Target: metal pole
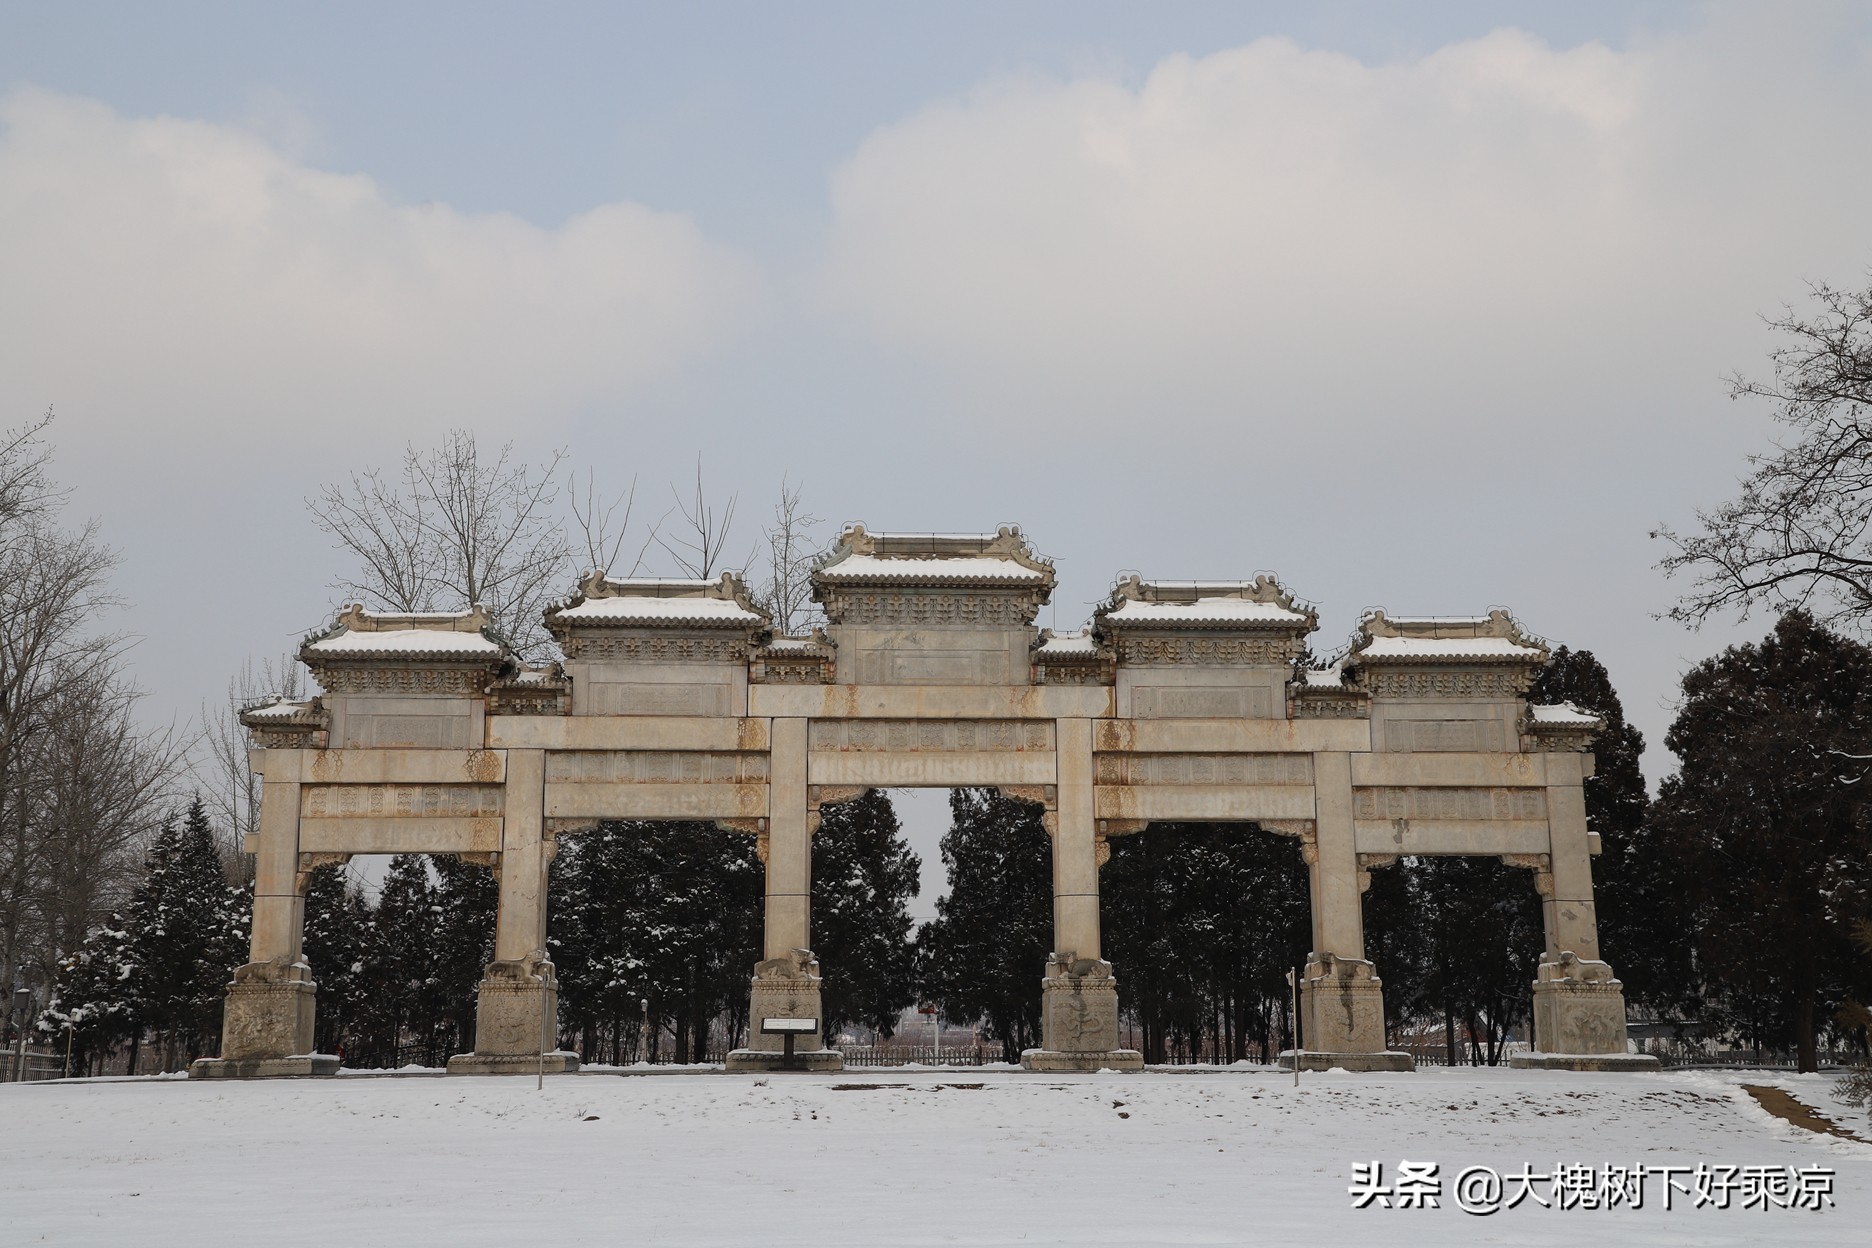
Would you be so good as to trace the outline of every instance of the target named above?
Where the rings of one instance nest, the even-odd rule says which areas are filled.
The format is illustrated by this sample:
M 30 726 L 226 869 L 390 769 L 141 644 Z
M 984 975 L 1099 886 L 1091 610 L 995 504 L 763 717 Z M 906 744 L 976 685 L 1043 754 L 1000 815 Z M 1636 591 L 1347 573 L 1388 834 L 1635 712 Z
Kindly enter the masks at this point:
M 542 1019 L 542 1029 L 536 1086 L 536 1090 L 543 1091 L 543 1080 L 546 1050 L 551 1026 L 548 1007 L 549 995 L 545 990 L 544 976 L 542 975 L 541 1013 Z
M 1298 1088 L 1301 1056 L 1298 1012 L 1297 1005 L 1297 976 L 1293 969 L 1288 969 L 1287 978 L 1290 988 L 1290 1026 L 1293 1049 L 1293 1064 L 1294 1086 Z
M 940 1055 L 940 1012 L 932 1012 L 933 1044 L 933 1050 L 932 1065 L 939 1065 L 941 1060 Z
M 67 1027 L 67 1045 L 65 1054 L 63 1071 L 61 1078 L 69 1078 L 72 1052 L 73 1026 L 68 1020 Z

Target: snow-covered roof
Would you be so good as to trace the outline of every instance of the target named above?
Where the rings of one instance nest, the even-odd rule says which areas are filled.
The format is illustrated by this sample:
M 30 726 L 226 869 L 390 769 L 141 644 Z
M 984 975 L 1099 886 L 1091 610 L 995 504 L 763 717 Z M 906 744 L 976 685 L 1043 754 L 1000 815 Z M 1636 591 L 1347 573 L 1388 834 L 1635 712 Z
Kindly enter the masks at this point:
M 1088 630 L 1083 628 L 1074 632 L 1061 635 L 1047 632 L 1035 646 L 1035 651 L 1041 658 L 1090 658 L 1099 655 L 1099 643 Z
M 1345 688 L 1342 668 L 1337 666 L 1324 669 L 1305 669 L 1301 675 L 1301 682 L 1304 687 L 1311 689 L 1338 689 Z
M 548 625 L 581 624 L 615 627 L 670 627 L 675 626 L 757 628 L 767 625 L 767 615 L 753 608 L 744 585 L 730 572 L 715 580 L 664 578 L 611 578 L 595 571 L 581 581 L 578 593 L 547 612 Z
M 993 556 L 898 556 L 851 555 L 817 571 L 818 579 L 829 582 L 930 581 L 976 582 L 987 581 L 1039 584 L 1050 579 L 1047 570 L 1028 567 L 1012 560 Z
M 502 652 L 499 644 L 478 633 L 467 633 L 437 629 L 409 628 L 383 632 L 364 632 L 346 631 L 310 642 L 305 647 L 306 654 L 329 656 L 397 655 L 428 655 L 497 656 Z
M 1055 576 L 1051 563 L 1036 555 L 1016 526 L 1005 526 L 991 533 L 872 533 L 857 523 L 846 528 L 832 548 L 818 560 L 812 574 L 814 585 L 829 588 L 878 584 L 975 585 L 1051 589 Z
M 1482 660 L 1525 659 L 1542 660 L 1545 654 L 1539 648 L 1520 644 L 1504 638 L 1481 638 L 1459 639 L 1392 637 L 1375 637 L 1358 653 L 1361 659 L 1399 659 L 1466 658 Z
M 1189 602 L 1150 602 L 1128 601 L 1102 616 L 1105 621 L 1120 623 L 1154 623 L 1192 625 L 1255 622 L 1304 623 L 1308 618 L 1305 614 L 1276 604 L 1229 597 L 1205 596 Z
M 1145 581 L 1134 575 L 1116 585 L 1109 600 L 1095 611 L 1095 628 L 1101 632 L 1109 626 L 1168 627 L 1278 627 L 1310 631 L 1315 621 L 1314 613 L 1300 604 L 1272 577 L 1264 575 L 1250 581 Z
M 765 650 L 770 653 L 787 654 L 797 653 L 806 654 L 817 654 L 830 648 L 832 643 L 823 636 L 808 636 L 804 637 L 774 637 L 765 644 Z
M 504 655 L 504 647 L 485 633 L 490 618 L 482 606 L 456 612 L 380 612 L 365 609 L 361 604 L 353 604 L 341 612 L 328 631 L 308 639 L 300 654 L 307 661 L 379 657 L 408 658 L 496 659 Z
M 1600 718 L 1570 702 L 1548 705 L 1532 705 L 1528 708 L 1531 722 L 1537 725 L 1546 725 L 1585 728 L 1597 728 L 1603 723 Z
M 618 623 L 640 622 L 648 624 L 681 623 L 734 624 L 760 624 L 765 619 L 757 612 L 734 601 L 708 598 L 692 598 L 619 596 L 610 598 L 589 599 L 557 610 L 554 615 L 561 620 Z
M 1498 609 L 1482 616 L 1389 616 L 1382 610 L 1370 610 L 1361 622 L 1348 652 L 1348 661 L 1358 663 L 1381 662 L 1413 663 L 1418 662 L 1537 663 L 1545 661 L 1548 651 L 1540 639 L 1525 635 L 1508 610 Z
M 246 723 L 278 722 L 283 723 L 299 721 L 319 714 L 315 700 L 290 700 L 278 694 L 272 701 L 243 709 L 240 714 L 241 720 Z

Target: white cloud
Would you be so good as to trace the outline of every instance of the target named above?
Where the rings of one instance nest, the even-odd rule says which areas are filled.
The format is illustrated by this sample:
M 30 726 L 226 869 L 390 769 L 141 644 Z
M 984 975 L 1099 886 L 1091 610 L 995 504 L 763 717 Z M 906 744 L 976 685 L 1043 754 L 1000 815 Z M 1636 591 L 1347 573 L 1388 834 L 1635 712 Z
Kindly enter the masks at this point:
M 835 220 L 822 296 L 884 341 L 913 354 L 932 354 L 979 378 L 1097 413 L 1194 403 L 1232 396 L 1295 402 L 1346 428 L 1407 392 L 1451 398 L 1561 373 L 1640 384 L 1675 366 L 1712 378 L 1703 350 L 1713 322 L 1739 327 L 1811 276 L 1853 281 L 1872 252 L 1865 226 L 1872 165 L 1859 158 L 1872 90 L 1864 46 L 1829 46 L 1828 30 L 1778 31 L 1771 16 L 1617 51 L 1595 43 L 1561 50 L 1506 29 L 1399 64 L 1375 66 L 1272 38 L 1203 58 L 1169 57 L 1134 88 L 1108 79 L 1002 81 L 877 131 L 834 176 Z M 1491 412 L 1439 402 L 1437 420 L 1486 422 Z
M 0 349 L 8 358 L 5 398 L 17 410 L 56 401 L 81 428 L 99 433 L 153 419 L 208 433 L 244 422 L 318 419 L 332 435 L 374 429 L 395 413 L 398 439 L 415 428 L 491 421 L 504 428 L 578 404 L 628 397 L 720 345 L 756 291 L 752 269 L 682 217 L 627 203 L 605 204 L 550 230 L 509 215 L 390 203 L 370 178 L 311 169 L 243 130 L 175 118 L 127 118 L 91 101 L 22 88 L 0 98 Z

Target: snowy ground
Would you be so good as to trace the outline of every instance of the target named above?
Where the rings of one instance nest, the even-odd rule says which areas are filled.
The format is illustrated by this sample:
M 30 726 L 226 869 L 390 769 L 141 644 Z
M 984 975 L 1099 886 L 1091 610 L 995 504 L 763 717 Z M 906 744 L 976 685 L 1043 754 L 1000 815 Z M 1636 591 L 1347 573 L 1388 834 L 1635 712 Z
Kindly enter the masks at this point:
M 1306 1074 L 1298 1091 L 1279 1071 L 1239 1069 L 1058 1077 L 1003 1071 L 860 1071 L 841 1075 L 620 1077 L 610 1074 L 550 1077 L 541 1093 L 530 1078 L 363 1078 L 223 1084 L 164 1079 L 0 1087 L 0 1244 L 268 1245 L 701 1245 L 1022 1244 L 1109 1245 L 1433 1243 L 1684 1245 L 1865 1243 L 1872 1218 L 1872 1146 L 1821 1137 L 1778 1122 L 1738 1089 L 1741 1082 L 1773 1082 L 1868 1137 L 1865 1116 L 1831 1103 L 1828 1078 L 1729 1072 L 1648 1076 L 1431 1069 L 1407 1075 Z M 1551 1170 L 1555 1163 L 1836 1167 L 1834 1209 L 1663 1210 L 1655 1180 L 1642 1210 L 1519 1208 L 1480 1218 L 1457 1210 L 1446 1184 L 1466 1165 Z M 1354 1161 L 1438 1161 L 1447 1189 L 1440 1209 L 1353 1209 L 1348 1190 Z

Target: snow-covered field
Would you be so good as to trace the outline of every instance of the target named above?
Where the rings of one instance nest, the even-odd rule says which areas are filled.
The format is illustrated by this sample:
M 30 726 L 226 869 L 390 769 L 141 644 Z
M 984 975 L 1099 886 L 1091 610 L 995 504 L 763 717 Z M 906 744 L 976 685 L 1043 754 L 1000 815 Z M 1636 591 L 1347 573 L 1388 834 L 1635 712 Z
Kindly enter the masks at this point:
M 1742 1082 L 1773 1082 L 1867 1136 L 1865 1117 L 1832 1104 L 1827 1077 L 1750 1074 L 1601 1075 L 1456 1069 L 1393 1075 L 1307 1074 L 1296 1091 L 1287 1075 L 1264 1068 L 1063 1076 L 968 1070 L 768 1076 L 598 1074 L 531 1079 L 408 1077 L 207 1084 L 168 1079 L 0 1087 L 0 1244 L 99 1244 L 170 1248 L 216 1245 L 635 1245 L 1218 1244 L 1866 1244 L 1872 1220 L 1872 1146 L 1821 1137 L 1778 1122 L 1738 1089 Z M 1520 1207 L 1481 1218 L 1457 1210 L 1448 1186 L 1464 1166 L 1551 1171 L 1556 1163 L 1835 1167 L 1835 1207 L 1824 1211 L 1663 1208 L 1656 1179 L 1641 1210 Z M 1446 1192 L 1438 1209 L 1352 1208 L 1352 1163 L 1440 1162 Z

